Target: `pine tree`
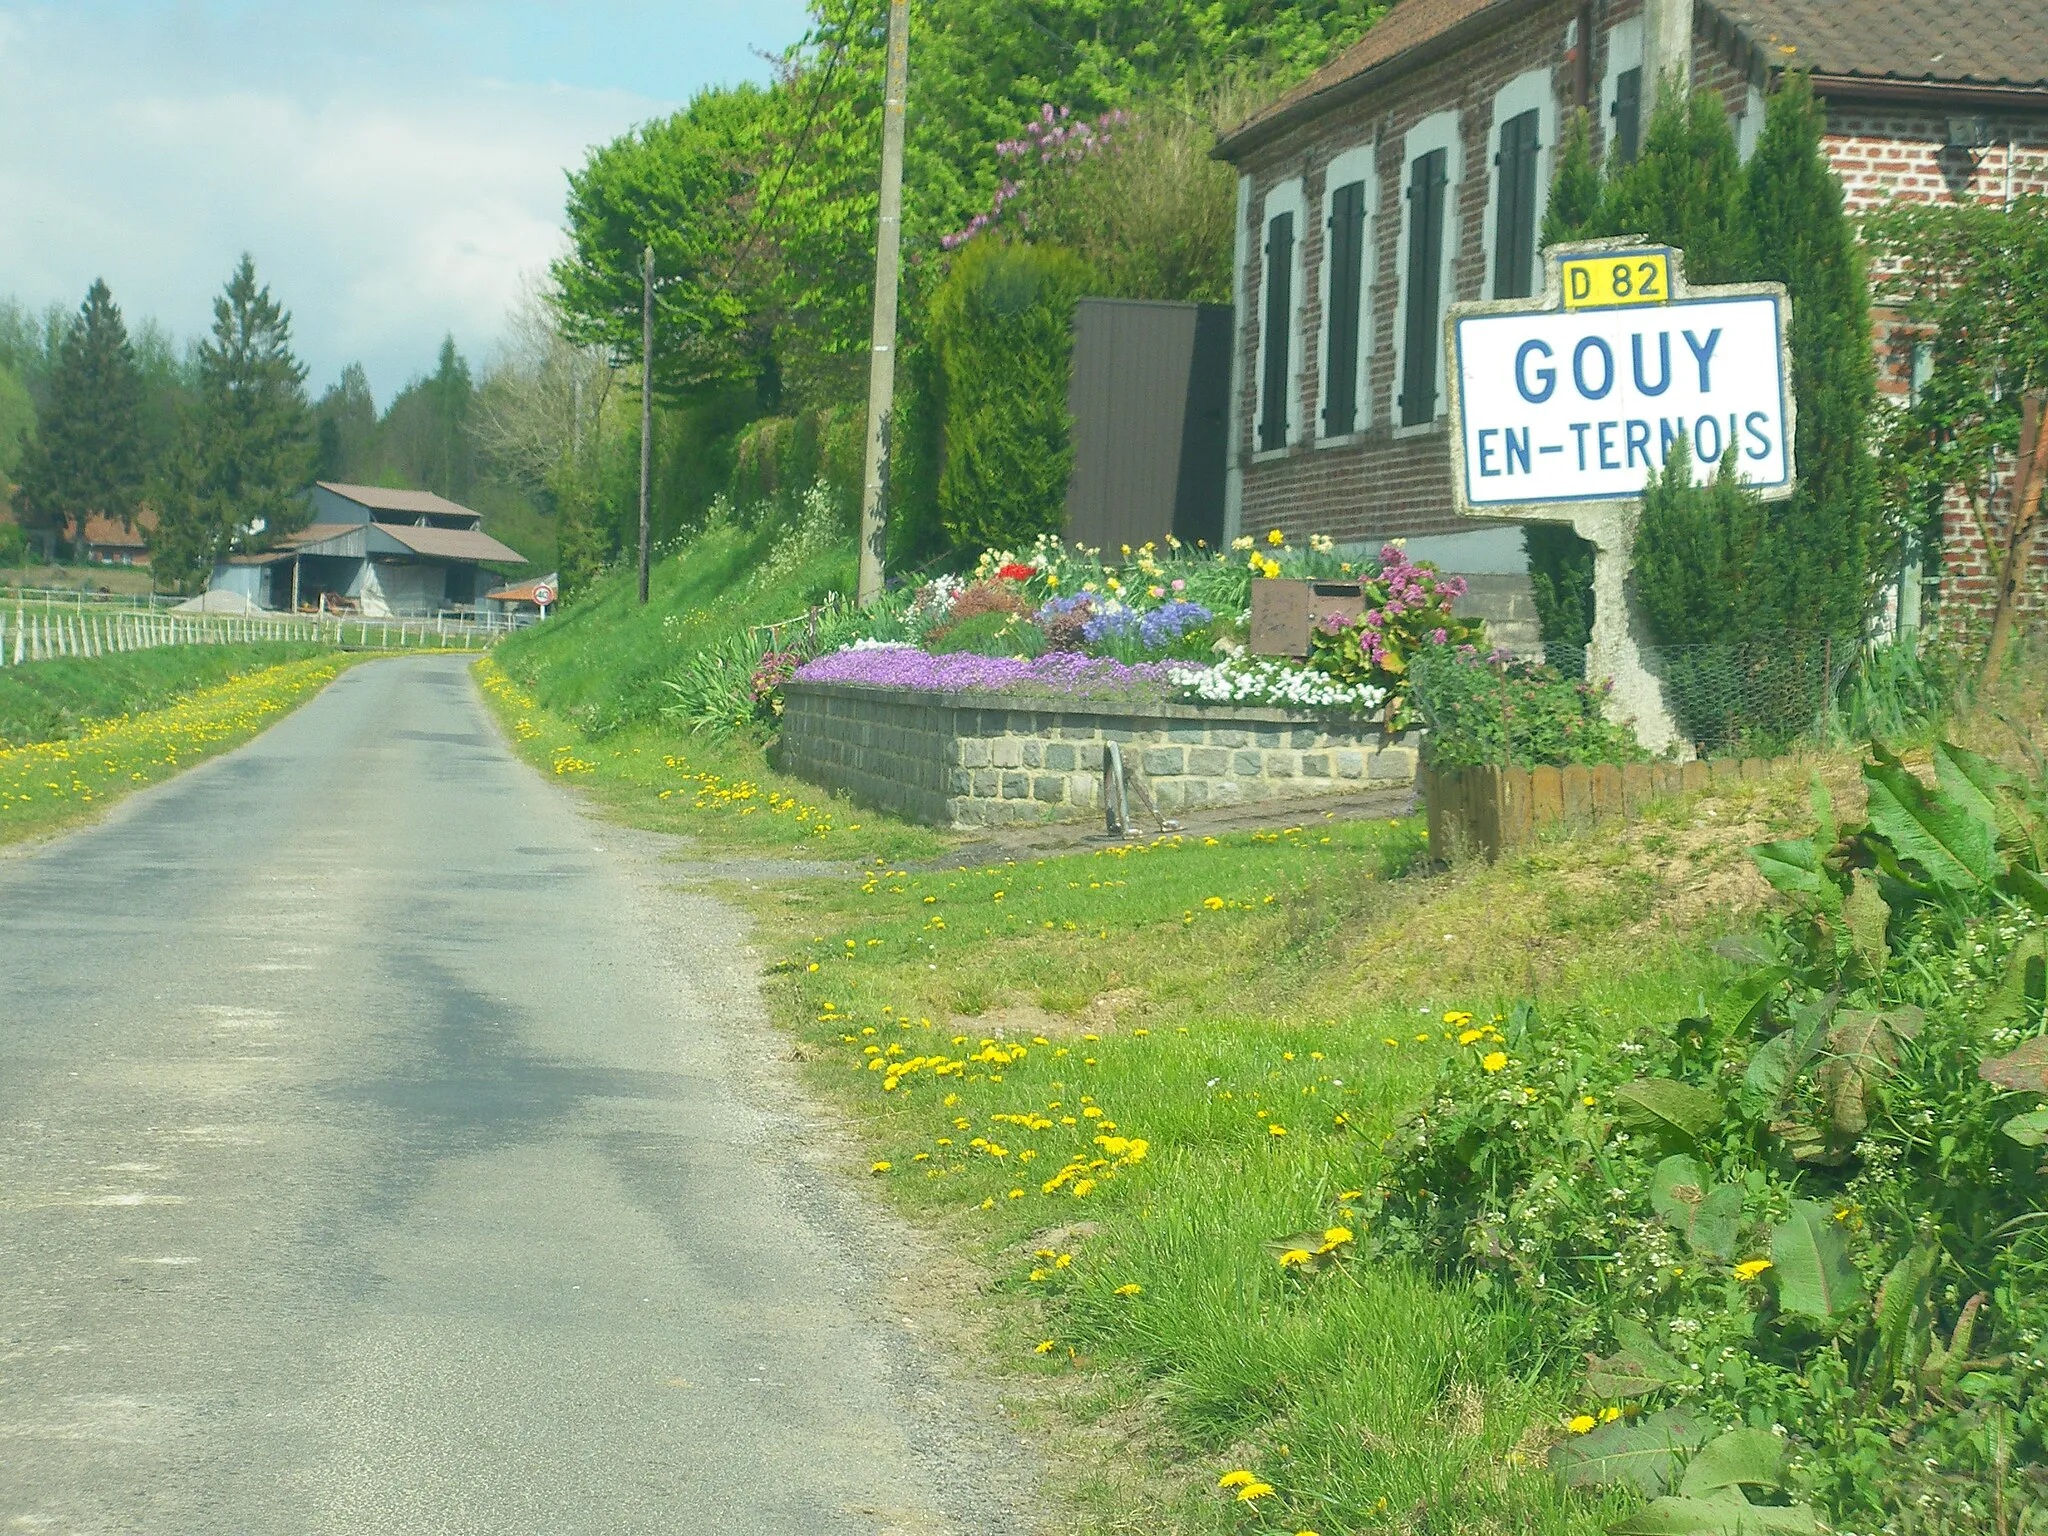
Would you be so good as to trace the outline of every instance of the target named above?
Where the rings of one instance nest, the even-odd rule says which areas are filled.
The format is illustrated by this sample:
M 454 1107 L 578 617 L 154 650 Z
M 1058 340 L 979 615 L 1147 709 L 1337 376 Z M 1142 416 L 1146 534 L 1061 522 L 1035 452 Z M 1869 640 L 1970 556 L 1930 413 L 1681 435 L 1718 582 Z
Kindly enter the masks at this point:
M 76 545 L 84 544 L 87 518 L 95 514 L 119 519 L 125 528 L 133 525 L 145 479 L 141 428 L 142 380 L 120 311 L 104 282 L 96 280 L 63 334 L 50 374 L 48 401 L 37 436 L 27 440 L 17 468 L 22 506 L 33 526 L 52 527 Z
M 1771 100 L 1743 193 L 1744 278 L 1783 282 L 1791 297 L 1790 347 L 1795 364 L 1797 492 L 1776 509 L 1770 562 L 1779 576 L 1773 600 L 1787 628 L 1850 636 L 1858 631 L 1890 552 L 1880 513 L 1877 466 L 1868 448 L 1869 424 L 1876 407 L 1876 373 L 1865 270 L 1853 230 L 1844 213 L 1842 190 L 1825 157 L 1822 114 L 1805 75 L 1788 75 Z
M 304 496 L 313 468 L 313 427 L 303 388 L 306 370 L 290 350 L 290 316 L 257 281 L 251 257 L 245 254 L 215 304 L 212 334 L 198 349 L 199 396 L 160 478 L 160 528 L 151 548 L 173 580 L 190 581 L 234 550 L 264 547 L 306 522 L 311 510 Z
M 1684 250 L 1686 278 L 1699 284 L 1735 281 L 1745 250 L 1739 231 L 1743 170 L 1720 92 L 1712 90 L 1662 92 L 1637 159 L 1625 167 L 1612 167 L 1595 233 L 1614 236 L 1635 235 Z
M 1583 108 L 1572 112 L 1556 163 L 1541 236 L 1541 245 L 1545 246 L 1592 237 L 1601 221 L 1604 189 L 1592 155 L 1588 117 Z

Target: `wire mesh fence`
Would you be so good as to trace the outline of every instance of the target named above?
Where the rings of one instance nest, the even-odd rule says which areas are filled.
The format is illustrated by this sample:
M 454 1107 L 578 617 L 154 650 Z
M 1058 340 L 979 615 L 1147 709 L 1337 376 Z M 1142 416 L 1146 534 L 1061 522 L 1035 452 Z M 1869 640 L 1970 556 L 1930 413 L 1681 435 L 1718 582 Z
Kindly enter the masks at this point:
M 1782 633 L 1731 643 L 1647 648 L 1640 655 L 1645 667 L 1659 682 L 1680 737 L 1700 757 L 1777 756 L 1798 741 L 1824 738 L 1834 729 L 1843 685 L 1869 657 L 1856 638 L 1807 633 Z M 1548 645 L 1539 657 L 1417 657 L 1413 685 L 1418 711 L 1438 741 L 1437 756 L 1507 767 L 1617 759 L 1616 722 L 1607 720 L 1602 679 L 1588 676 L 1589 651 L 1581 646 Z

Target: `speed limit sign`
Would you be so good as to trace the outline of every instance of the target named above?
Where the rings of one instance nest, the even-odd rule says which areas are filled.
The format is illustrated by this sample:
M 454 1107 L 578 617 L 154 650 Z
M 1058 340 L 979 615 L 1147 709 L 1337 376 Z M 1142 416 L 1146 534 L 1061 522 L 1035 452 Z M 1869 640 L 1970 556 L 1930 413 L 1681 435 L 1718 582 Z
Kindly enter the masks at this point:
M 535 585 L 532 591 L 532 598 L 541 611 L 541 616 L 545 619 L 547 607 L 556 599 L 554 589 L 547 583 L 543 582 Z

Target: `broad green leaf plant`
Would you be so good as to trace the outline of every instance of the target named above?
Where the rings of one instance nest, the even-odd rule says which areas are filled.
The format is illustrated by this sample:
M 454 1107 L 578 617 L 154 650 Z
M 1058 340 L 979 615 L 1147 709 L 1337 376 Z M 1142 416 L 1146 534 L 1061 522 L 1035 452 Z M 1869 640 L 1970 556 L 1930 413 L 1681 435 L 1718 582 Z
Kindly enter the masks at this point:
M 1915 1529 L 2048 1529 L 2048 1493 L 2048 1043 L 2048 776 L 2037 759 L 2024 772 L 1944 742 L 1925 777 L 1877 743 L 1864 770 L 1868 818 L 1847 825 L 1815 781 L 1815 835 L 1754 849 L 1757 868 L 1784 898 L 1761 938 L 1722 946 L 1736 968 L 1721 992 L 1664 1029 L 1624 1031 L 1603 1016 L 1518 1007 L 1467 1032 L 1424 1110 L 1391 1142 L 1360 1240 L 1364 1253 L 1406 1254 L 1500 1299 L 1528 1333 L 1532 1359 L 1570 1360 L 1582 1406 L 1562 1433 L 1552 1467 L 1568 1488 L 1627 1488 L 1650 1500 L 1610 1528 L 1617 1535 L 1877 1529 L 1909 1512 Z

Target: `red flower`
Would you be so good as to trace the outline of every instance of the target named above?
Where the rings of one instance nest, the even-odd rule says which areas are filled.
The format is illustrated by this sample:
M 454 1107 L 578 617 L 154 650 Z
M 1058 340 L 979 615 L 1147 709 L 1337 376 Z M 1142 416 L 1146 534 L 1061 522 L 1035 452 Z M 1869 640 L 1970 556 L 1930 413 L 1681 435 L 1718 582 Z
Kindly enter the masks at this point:
M 1027 581 L 1038 573 L 1034 566 L 1013 562 L 1001 566 L 996 573 L 999 579 L 1022 582 Z

